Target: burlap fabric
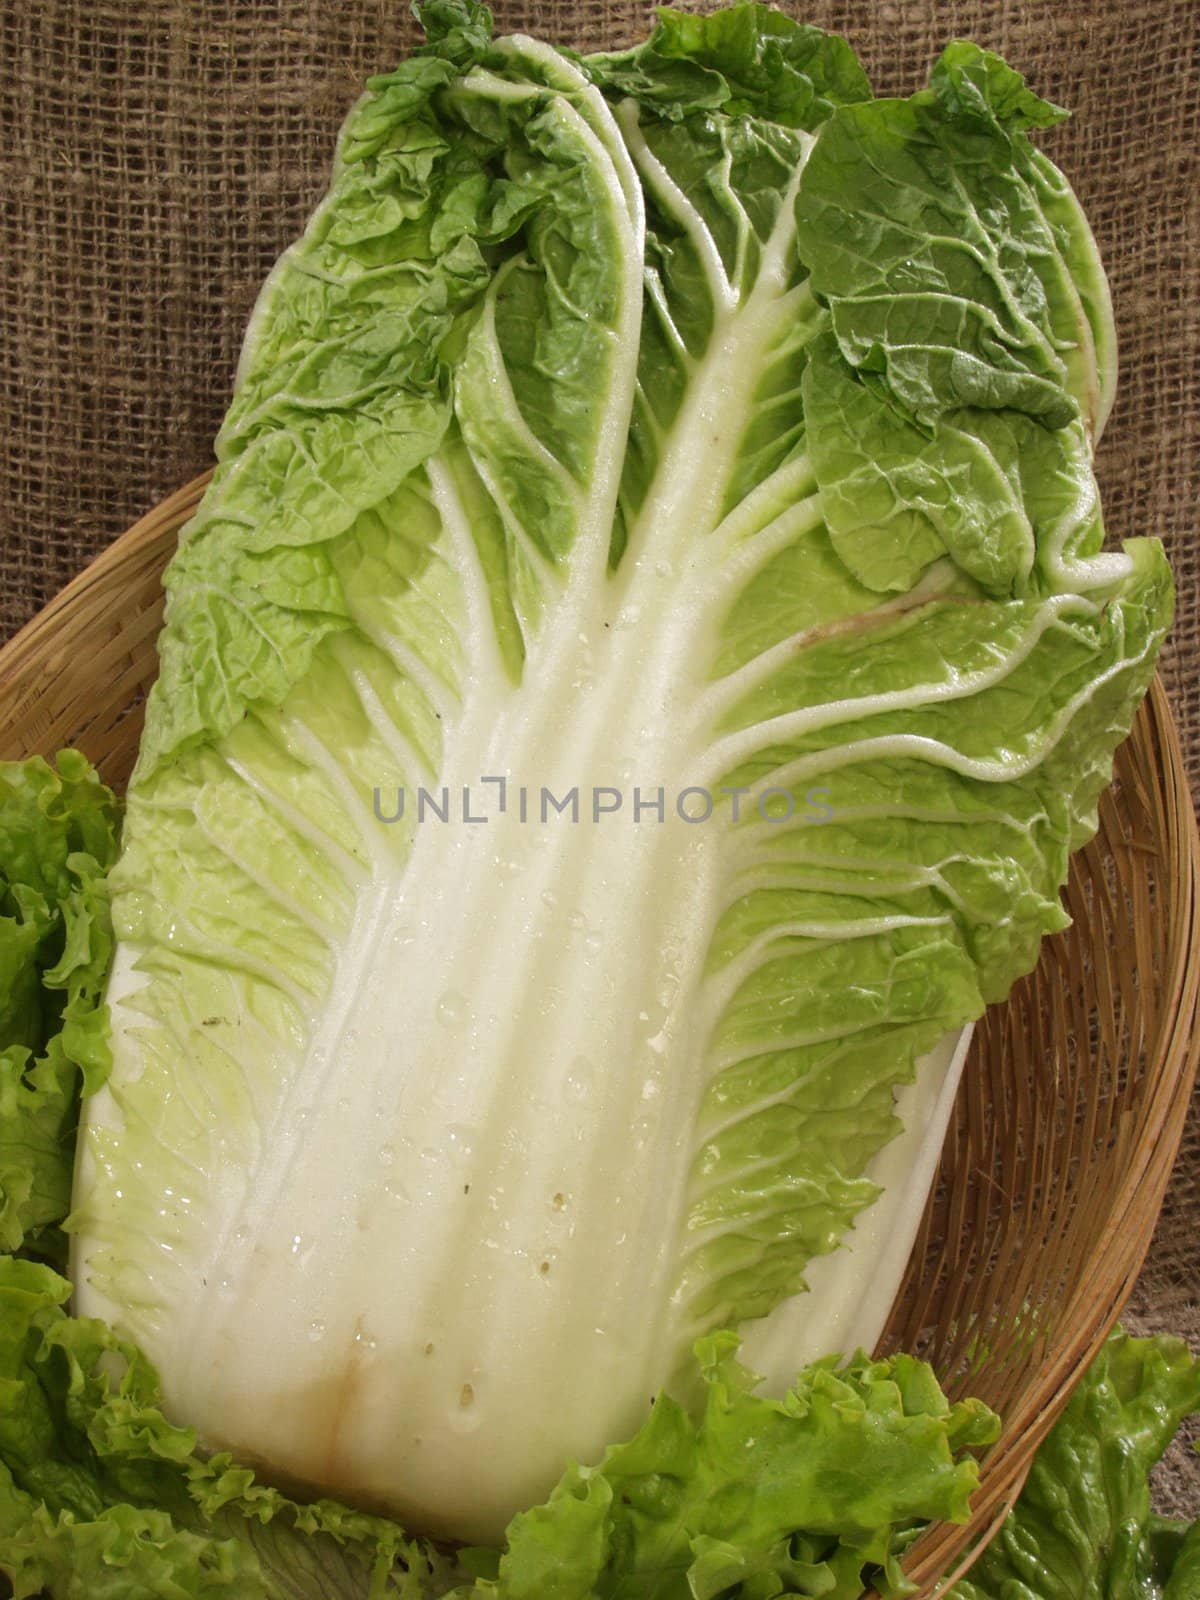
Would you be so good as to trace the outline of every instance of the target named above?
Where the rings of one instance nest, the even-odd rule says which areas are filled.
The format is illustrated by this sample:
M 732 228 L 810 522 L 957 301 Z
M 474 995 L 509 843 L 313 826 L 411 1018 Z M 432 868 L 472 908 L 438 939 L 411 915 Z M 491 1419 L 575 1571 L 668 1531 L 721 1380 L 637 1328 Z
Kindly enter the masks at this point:
M 337 124 L 367 73 L 391 65 L 415 34 L 403 0 L 3 0 L 0 9 L 0 349 L 0 628 L 14 630 L 132 519 L 208 463 L 210 440 L 226 403 L 243 325 L 265 272 L 321 194 Z M 787 10 L 851 37 L 880 92 L 910 92 L 946 39 L 966 35 L 1002 52 L 1043 93 L 1075 113 L 1043 143 L 1077 186 L 1109 267 L 1121 336 L 1123 384 L 1100 458 L 1108 521 L 1115 535 L 1155 533 L 1166 539 L 1180 586 L 1179 616 L 1163 671 L 1184 736 L 1194 781 L 1200 786 L 1200 561 L 1196 542 L 1200 457 L 1200 3 L 1182 0 L 787 0 Z M 1140 1328 L 1170 1328 L 1200 1340 L 1200 1113 L 1194 1115 L 1153 1250 L 1132 1309 Z M 630 42 L 644 31 L 650 9 L 630 0 L 516 0 L 498 6 L 498 23 L 587 49 Z M 1163 1503 L 1200 1515 L 1200 1470 L 1181 1453 L 1161 1486 Z

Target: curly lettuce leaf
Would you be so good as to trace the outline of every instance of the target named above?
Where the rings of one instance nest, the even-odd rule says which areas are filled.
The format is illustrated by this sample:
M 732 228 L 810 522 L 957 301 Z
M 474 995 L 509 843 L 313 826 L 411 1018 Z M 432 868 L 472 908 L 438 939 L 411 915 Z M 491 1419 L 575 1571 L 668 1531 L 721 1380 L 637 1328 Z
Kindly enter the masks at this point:
M 1166 1337 L 1135 1338 L 1117 1330 L 1079 1384 L 1057 1424 L 1039 1450 L 1017 1506 L 964 1581 L 955 1587 L 951 1600 L 1195 1600 L 1200 1593 L 1200 1528 L 1153 1517 L 1149 1475 L 1185 1419 L 1200 1410 L 1200 1359 L 1192 1358 L 1182 1341 Z
M 897 1562 L 915 1529 L 931 1518 L 965 1519 L 978 1471 L 969 1451 L 994 1439 L 998 1420 L 977 1401 L 948 1403 L 927 1365 L 908 1357 L 820 1361 L 802 1371 L 782 1401 L 755 1395 L 756 1378 L 736 1361 L 737 1338 L 725 1333 L 699 1342 L 696 1415 L 660 1394 L 643 1429 L 591 1468 L 572 1465 L 546 1504 L 517 1515 L 502 1550 L 476 1549 L 454 1559 L 407 1537 L 396 1523 L 323 1500 L 303 1505 L 260 1483 L 226 1454 L 203 1455 L 193 1431 L 165 1420 L 157 1377 L 142 1353 L 99 1321 L 65 1314 L 71 1285 L 44 1265 L 0 1257 L 0 1565 L 20 1600 L 47 1590 L 58 1600 L 211 1597 L 215 1600 L 426 1600 L 443 1593 L 500 1600 L 713 1599 L 718 1595 L 754 1600 L 788 1592 L 854 1600 L 867 1576 L 891 1596 L 908 1592 Z
M 930 1519 L 965 1520 L 978 1469 L 968 1450 L 994 1440 L 999 1420 L 979 1402 L 948 1403 L 928 1366 L 904 1355 L 873 1363 L 860 1353 L 844 1365 L 835 1357 L 806 1367 L 780 1401 L 753 1393 L 759 1379 L 736 1360 L 737 1336 L 725 1332 L 697 1342 L 704 1397 L 697 1421 L 671 1398 L 660 1395 L 646 1423 L 630 1441 L 610 1448 L 598 1467 L 571 1466 L 546 1503 L 514 1518 L 496 1572 L 455 1594 L 504 1600 L 659 1600 L 765 1600 L 785 1593 L 854 1600 L 869 1580 L 886 1596 L 910 1592 L 897 1561 L 915 1528 Z
M 253 1472 L 225 1455 L 202 1456 L 192 1430 L 171 1425 L 162 1414 L 158 1380 L 143 1354 L 101 1322 L 66 1315 L 71 1285 L 43 1264 L 0 1257 L 0 1568 L 11 1580 L 15 1600 L 48 1591 L 57 1600 L 133 1600 L 152 1594 L 162 1600 L 218 1600 L 382 1600 L 389 1596 L 412 1600 L 443 1590 L 453 1578 L 454 1565 L 431 1548 L 410 1541 L 396 1524 L 324 1500 L 303 1505 L 256 1481 Z
M 75 1122 L 79 1091 L 93 1092 L 106 1078 L 110 1062 L 103 989 L 114 944 L 105 874 L 117 855 L 117 801 L 78 751 L 63 751 L 52 768 L 43 758 L 0 764 L 0 1250 L 61 1254 L 54 1228 L 69 1206 Z

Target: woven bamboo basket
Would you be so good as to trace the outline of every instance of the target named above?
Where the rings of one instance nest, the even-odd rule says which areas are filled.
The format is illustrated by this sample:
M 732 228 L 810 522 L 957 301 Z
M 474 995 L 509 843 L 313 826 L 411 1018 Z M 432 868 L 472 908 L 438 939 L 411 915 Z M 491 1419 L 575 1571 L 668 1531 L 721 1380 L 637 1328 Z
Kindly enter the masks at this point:
M 1074 926 L 1044 944 L 1038 968 L 977 1028 L 930 1201 L 881 1348 L 914 1350 L 931 1361 L 952 1397 L 973 1392 L 1002 1413 L 1004 1432 L 985 1458 L 970 1523 L 933 1526 L 915 1546 L 907 1566 L 923 1600 L 930 1600 L 965 1571 L 1019 1494 L 1032 1455 L 1117 1317 L 1143 1262 L 1179 1143 L 1200 1049 L 1197 1026 L 1200 851 L 1176 733 L 1161 686 L 1156 682 L 1115 762 L 1114 784 L 1100 802 L 1098 836 L 1075 857 L 1066 896 Z M 0 759 L 79 746 L 118 790 L 126 783 L 137 751 L 145 695 L 156 674 L 155 640 L 162 614 L 161 571 L 206 484 L 202 478 L 176 493 L 129 530 L 0 651 Z

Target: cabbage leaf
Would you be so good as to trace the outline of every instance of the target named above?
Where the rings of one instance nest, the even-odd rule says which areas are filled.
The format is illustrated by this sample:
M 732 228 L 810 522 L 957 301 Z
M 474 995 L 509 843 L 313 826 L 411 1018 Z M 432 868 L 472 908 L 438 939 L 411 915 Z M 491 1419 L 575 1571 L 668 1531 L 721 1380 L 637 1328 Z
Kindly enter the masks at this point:
M 733 1328 L 778 1396 L 807 1357 L 874 1342 L 888 1297 L 862 1311 L 861 1286 L 899 1280 L 923 1198 L 910 1188 L 857 1255 L 853 1224 L 879 1200 L 879 1161 L 897 1134 L 927 1174 L 965 1028 L 1035 962 L 1041 937 L 1066 923 L 1059 892 L 1152 668 L 1170 614 L 1171 580 L 1156 540 L 1106 552 L 1091 456 L 1112 388 L 1112 319 L 1090 236 L 1067 186 L 1027 137 L 1057 116 L 992 55 L 955 43 L 911 100 L 873 100 L 847 46 L 755 5 L 700 18 L 668 13 L 639 50 L 579 59 L 524 37 L 492 40 L 480 7 L 441 0 L 423 51 L 371 85 L 343 128 L 329 194 L 271 276 L 253 316 L 211 486 L 167 573 L 168 611 L 113 891 L 112 1075 L 86 1106 L 72 1220 L 77 1306 L 141 1348 L 160 1374 L 165 1415 L 293 1488 L 384 1510 L 420 1530 L 496 1543 L 513 1514 L 644 1423 L 652 1394 L 687 1396 L 694 1343 Z M 855 1287 L 833 1333 L 813 1315 L 824 1257 Z

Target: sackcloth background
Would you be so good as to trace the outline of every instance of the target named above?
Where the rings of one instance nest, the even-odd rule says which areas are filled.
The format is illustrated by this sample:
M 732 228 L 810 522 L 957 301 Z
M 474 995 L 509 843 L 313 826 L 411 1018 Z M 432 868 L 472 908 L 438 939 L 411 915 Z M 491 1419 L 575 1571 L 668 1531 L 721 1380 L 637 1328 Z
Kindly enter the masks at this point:
M 0 0 L 0 636 L 13 632 L 130 522 L 210 463 L 210 442 L 227 402 L 243 328 L 265 273 L 323 192 L 337 126 L 368 73 L 389 68 L 417 36 L 405 0 Z M 1110 533 L 1164 538 L 1179 584 L 1178 618 L 1162 669 L 1200 799 L 1200 2 L 1177 0 L 783 0 L 783 10 L 849 36 L 880 94 L 912 92 L 947 39 L 966 36 L 998 51 L 1073 117 L 1040 139 L 1073 183 L 1093 224 L 1111 280 L 1121 345 L 1122 387 L 1098 460 Z M 1150 1256 L 1125 1321 L 1133 1330 L 1179 1332 L 1200 1350 L 1200 1103 L 1198 1097 Z M 527 30 L 580 49 L 631 44 L 649 25 L 650 7 L 628 0 L 499 0 L 498 31 Z M 1200 1516 L 1200 1458 L 1178 1444 L 1156 1481 L 1159 1510 Z

